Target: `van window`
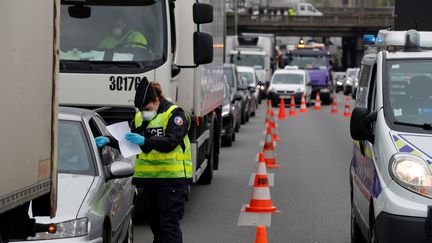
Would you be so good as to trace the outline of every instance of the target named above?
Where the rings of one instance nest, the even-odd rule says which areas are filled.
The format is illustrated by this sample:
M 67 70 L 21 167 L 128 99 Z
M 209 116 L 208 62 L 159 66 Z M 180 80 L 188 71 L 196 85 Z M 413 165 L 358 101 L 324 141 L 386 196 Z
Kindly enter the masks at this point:
M 360 73 L 359 81 L 358 90 L 356 101 L 356 106 L 363 107 L 367 107 L 368 103 L 367 104 L 368 98 L 368 92 L 371 69 L 372 69 L 370 65 L 362 65 Z
M 394 116 L 394 120 L 401 122 L 418 124 L 431 123 L 432 119 L 432 64 L 431 60 L 423 60 L 400 60 L 388 61 L 387 72 L 387 85 L 385 92 L 388 96 L 387 100 L 390 106 L 386 106 L 389 110 L 386 111 Z
M 305 11 L 306 9 L 304 5 L 300 5 L 300 9 L 301 11 Z

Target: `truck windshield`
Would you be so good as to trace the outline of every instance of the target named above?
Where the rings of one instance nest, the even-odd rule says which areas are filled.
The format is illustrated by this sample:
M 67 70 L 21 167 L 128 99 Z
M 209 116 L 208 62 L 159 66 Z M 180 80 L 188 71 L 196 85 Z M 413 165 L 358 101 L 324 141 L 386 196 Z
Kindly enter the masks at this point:
M 294 56 L 296 55 L 292 56 L 292 60 L 289 65 L 293 65 L 297 66 L 301 69 L 327 69 L 327 67 L 326 58 L 321 56 Z
M 300 74 L 275 74 L 273 79 L 272 84 L 303 84 L 303 80 L 304 76 Z
M 232 54 L 232 63 L 234 63 L 238 66 L 241 66 L 254 67 L 257 69 L 264 69 L 265 64 L 263 55 L 259 55 L 243 54 L 241 53 L 240 55 L 236 54 Z
M 389 61 L 387 65 L 388 78 L 387 91 L 384 92 L 388 94 L 390 114 L 393 114 L 394 122 L 416 124 L 428 124 L 432 123 L 432 64 L 431 60 L 426 60 L 401 60 Z
M 57 169 L 58 173 L 69 173 L 74 174 L 93 175 L 95 174 L 91 155 L 90 154 L 89 145 L 82 126 L 80 122 L 60 120 L 58 128 L 58 156 Z
M 119 68 L 127 72 L 123 69 L 154 68 L 164 63 L 166 56 L 166 26 L 164 1 L 157 0 L 149 1 L 126 0 L 122 1 L 108 1 L 104 4 L 95 0 L 86 1 L 84 6 L 76 6 L 64 0 L 61 6 L 61 44 L 60 49 L 61 71 L 88 70 L 98 72 L 103 72 L 107 69 Z M 81 15 L 86 9 L 91 12 L 87 15 Z

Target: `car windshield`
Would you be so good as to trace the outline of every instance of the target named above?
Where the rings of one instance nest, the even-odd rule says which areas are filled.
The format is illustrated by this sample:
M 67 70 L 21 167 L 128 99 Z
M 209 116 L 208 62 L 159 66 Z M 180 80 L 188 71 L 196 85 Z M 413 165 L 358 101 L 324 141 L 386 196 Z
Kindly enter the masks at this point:
M 275 74 L 272 83 L 275 84 L 303 84 L 304 82 L 304 76 L 300 74 Z
M 335 80 L 339 80 L 344 78 L 345 74 L 335 74 L 334 77 Z
M 120 68 L 125 72 L 124 68 L 144 68 L 155 67 L 162 64 L 166 56 L 166 26 L 164 18 L 164 1 L 159 0 L 151 1 L 126 0 L 122 1 L 108 1 L 104 4 L 95 0 L 88 0 L 83 7 L 78 7 L 63 0 L 61 6 L 60 51 L 61 71 L 82 70 L 88 70 L 96 72 L 102 72 L 107 69 Z M 86 10 L 90 12 L 89 16 L 82 13 Z
M 265 64 L 264 59 L 264 55 L 254 55 L 241 53 L 240 55 L 236 54 L 232 54 L 232 63 L 234 63 L 238 66 L 241 66 L 254 67 L 257 69 L 264 69 Z
M 240 75 L 246 80 L 249 85 L 255 85 L 254 77 L 254 73 L 248 72 L 240 72 Z
M 292 60 L 290 64 L 288 65 L 297 66 L 301 69 L 326 69 L 327 64 L 326 63 L 326 58 L 321 56 L 292 56 Z
M 75 174 L 94 175 L 94 168 L 91 155 L 90 157 L 89 145 L 87 140 L 82 126 L 80 122 L 68 121 L 60 120 L 58 127 L 58 146 L 57 169 L 58 173 L 70 173 Z
M 429 60 L 408 60 L 399 61 L 389 61 L 387 69 L 388 75 L 388 89 L 391 113 L 396 121 L 417 124 L 428 124 L 432 123 L 432 62 Z

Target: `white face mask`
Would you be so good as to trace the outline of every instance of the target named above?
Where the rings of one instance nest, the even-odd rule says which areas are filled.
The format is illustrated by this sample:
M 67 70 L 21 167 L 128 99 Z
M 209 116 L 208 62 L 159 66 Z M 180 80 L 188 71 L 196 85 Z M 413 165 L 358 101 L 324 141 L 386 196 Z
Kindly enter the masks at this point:
M 142 111 L 141 114 L 142 112 L 142 117 L 144 121 L 151 121 L 157 114 L 157 112 L 155 111 Z
M 123 32 L 122 28 L 113 28 L 112 30 L 112 34 L 117 37 L 121 36 L 122 32 Z
M 144 121 L 150 121 L 156 117 L 157 115 L 157 111 L 159 107 L 159 104 L 158 104 L 153 111 L 142 111 L 141 114 L 142 112 L 142 117 Z

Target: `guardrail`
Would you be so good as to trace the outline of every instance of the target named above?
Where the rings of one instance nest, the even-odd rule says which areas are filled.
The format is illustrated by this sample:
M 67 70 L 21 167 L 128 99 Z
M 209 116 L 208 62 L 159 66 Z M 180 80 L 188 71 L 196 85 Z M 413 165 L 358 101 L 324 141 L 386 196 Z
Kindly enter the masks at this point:
M 372 27 L 385 28 L 392 25 L 394 20 L 393 16 L 368 15 L 347 15 L 325 16 L 286 16 L 264 15 L 238 15 L 238 25 L 248 26 L 273 25 L 300 27 Z

